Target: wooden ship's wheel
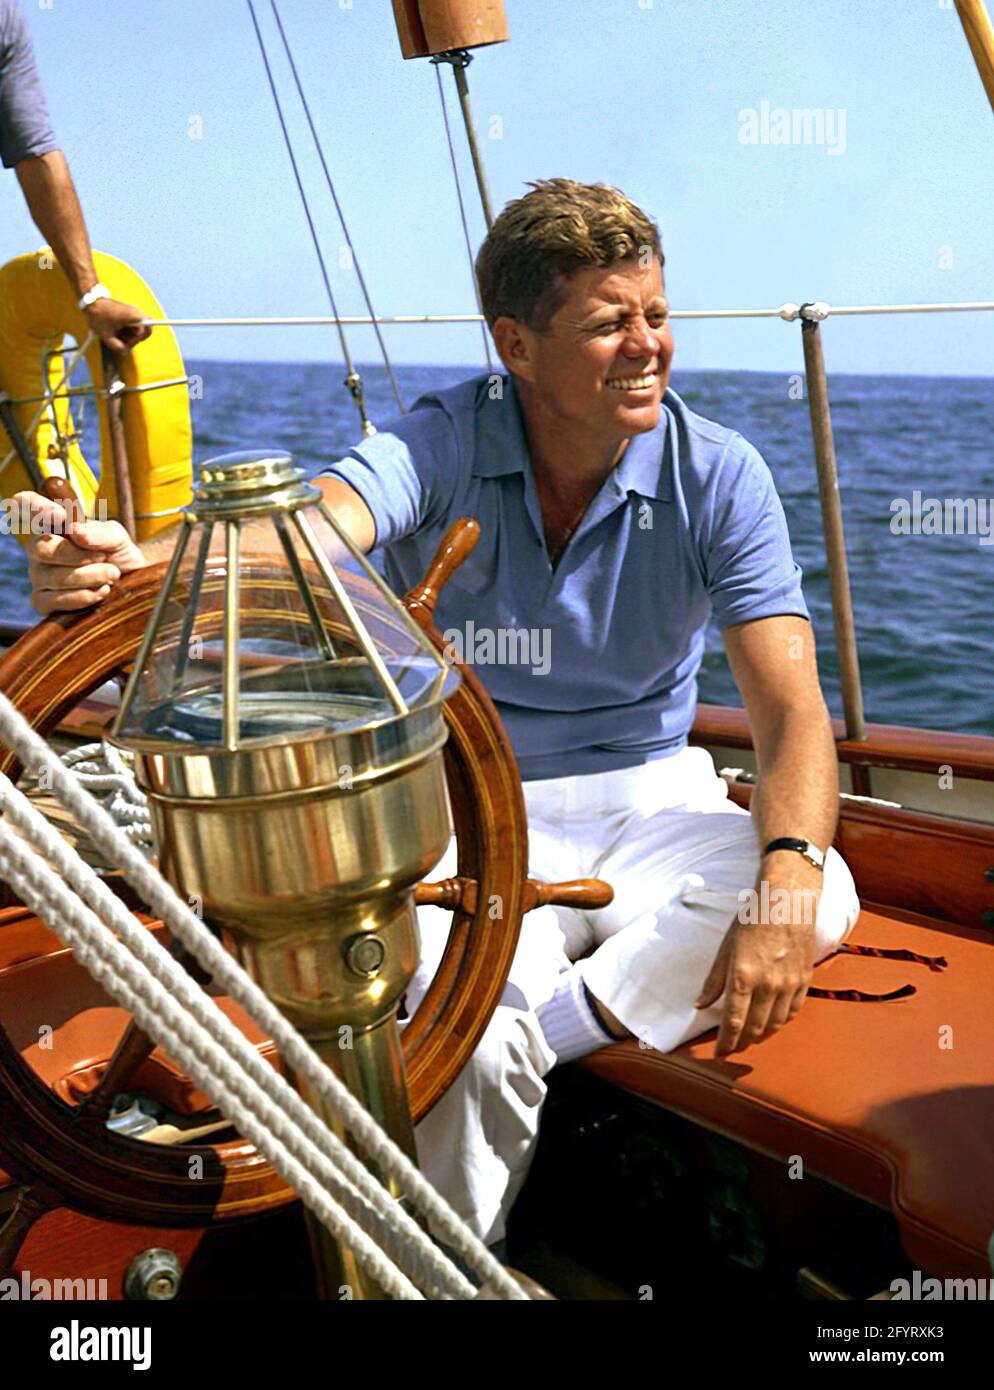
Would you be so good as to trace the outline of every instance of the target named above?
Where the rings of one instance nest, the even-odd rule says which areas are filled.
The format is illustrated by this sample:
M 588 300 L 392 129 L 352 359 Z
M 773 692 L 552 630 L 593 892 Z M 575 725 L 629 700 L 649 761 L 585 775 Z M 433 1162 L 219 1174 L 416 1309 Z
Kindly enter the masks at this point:
M 417 889 L 417 901 L 452 909 L 453 923 L 437 974 L 402 1035 L 411 1109 L 415 1124 L 433 1107 L 469 1060 L 503 991 L 525 910 L 551 901 L 598 907 L 611 899 L 610 889 L 594 880 L 552 886 L 527 880 L 527 816 L 513 753 L 490 698 L 473 672 L 460 666 L 461 686 L 446 702 L 446 772 L 458 848 L 458 877 Z M 211 1145 L 161 1145 L 119 1135 L 108 1130 L 106 1105 L 70 1105 L 27 1063 L 0 1018 L 0 1162 L 38 1197 L 38 1210 L 61 1205 L 107 1220 L 162 1226 L 202 1226 L 269 1211 L 296 1199 L 294 1194 L 254 1147 L 239 1137 Z M 163 579 L 164 565 L 128 574 L 104 604 L 81 615 L 59 615 L 45 620 L 12 647 L 0 663 L 0 687 L 37 731 L 48 736 L 76 704 L 132 663 Z M 439 650 L 445 646 L 431 619 L 439 588 L 476 542 L 478 524 L 463 520 L 450 531 L 426 577 L 403 602 Z M 116 1089 L 126 1090 L 128 1075 L 152 1048 L 133 1028 L 110 1062 Z M 268 561 L 242 563 L 242 587 L 264 604 L 272 600 L 275 569 Z M 27 1224 L 27 1213 L 0 1237 L 0 1272 L 12 1262 Z M 16 759 L 9 750 L 0 749 L 0 770 L 17 777 Z M 52 999 L 53 1020 L 72 1011 L 71 999 Z M 190 1160 L 195 1152 L 203 1159 L 201 1180 L 190 1181 Z M 488 908 L 498 898 L 503 912 L 495 921 Z M 293 584 L 276 573 L 275 583 Z

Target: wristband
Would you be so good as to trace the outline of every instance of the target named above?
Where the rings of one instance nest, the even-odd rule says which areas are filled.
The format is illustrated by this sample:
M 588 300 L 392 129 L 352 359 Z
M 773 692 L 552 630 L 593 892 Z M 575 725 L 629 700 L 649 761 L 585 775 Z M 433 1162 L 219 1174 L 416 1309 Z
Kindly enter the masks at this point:
M 102 299 L 112 299 L 113 297 L 109 289 L 103 284 L 98 282 L 82 295 L 78 301 L 77 307 L 80 311 L 84 311 L 95 302 Z

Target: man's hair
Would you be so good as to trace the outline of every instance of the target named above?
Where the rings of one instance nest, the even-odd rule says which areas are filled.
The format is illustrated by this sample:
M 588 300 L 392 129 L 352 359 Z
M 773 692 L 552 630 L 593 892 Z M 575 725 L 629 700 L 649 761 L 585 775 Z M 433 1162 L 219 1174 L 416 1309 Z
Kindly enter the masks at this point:
M 619 191 L 607 184 L 584 184 L 562 177 L 531 182 L 532 191 L 507 204 L 495 221 L 479 251 L 476 264 L 483 314 L 491 327 L 499 316 L 510 316 L 538 332 L 546 331 L 552 318 L 567 296 L 567 278 L 586 267 L 609 267 L 622 260 L 643 255 L 646 248 L 663 263 L 659 231 L 654 221 Z

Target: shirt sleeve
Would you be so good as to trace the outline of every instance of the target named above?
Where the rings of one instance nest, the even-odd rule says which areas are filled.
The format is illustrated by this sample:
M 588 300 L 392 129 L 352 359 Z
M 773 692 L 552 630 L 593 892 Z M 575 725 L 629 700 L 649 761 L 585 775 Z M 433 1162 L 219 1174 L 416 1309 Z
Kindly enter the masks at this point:
M 437 406 L 416 407 L 385 430 L 365 439 L 325 472 L 344 481 L 357 491 L 371 511 L 375 526 L 375 547 L 384 546 L 410 535 L 441 518 L 456 490 L 460 461 L 455 428 L 448 414 Z
M 801 584 L 802 572 L 793 557 L 785 515 L 769 469 L 759 452 L 740 436 L 734 436 L 719 468 L 705 562 L 708 589 L 716 621 L 721 628 L 765 617 L 793 614 L 810 619 Z
M 0 158 L 5 168 L 11 168 L 24 159 L 44 155 L 58 148 L 47 109 L 30 37 L 22 12 L 14 0 L 0 0 Z

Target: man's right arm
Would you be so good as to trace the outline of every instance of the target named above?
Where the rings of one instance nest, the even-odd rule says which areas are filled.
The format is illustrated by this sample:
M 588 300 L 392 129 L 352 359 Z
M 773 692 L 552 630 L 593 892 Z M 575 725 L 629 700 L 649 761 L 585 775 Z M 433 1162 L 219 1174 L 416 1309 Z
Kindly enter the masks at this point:
M 65 514 L 59 505 L 36 493 L 17 494 L 18 516 L 30 516 L 32 531 L 27 545 L 32 605 L 43 617 L 55 612 L 82 610 L 104 601 L 124 574 L 167 559 L 172 553 L 176 538 L 175 528 L 161 534 L 151 541 L 137 545 L 118 522 L 87 521 L 70 526 L 62 535 Z M 316 479 L 326 505 L 359 550 L 366 554 L 375 543 L 375 524 L 371 512 L 359 493 L 341 479 L 323 476 Z M 253 528 L 244 544 L 247 552 L 266 555 L 271 551 L 274 559 L 283 562 L 284 554 L 275 533 L 269 528 Z

